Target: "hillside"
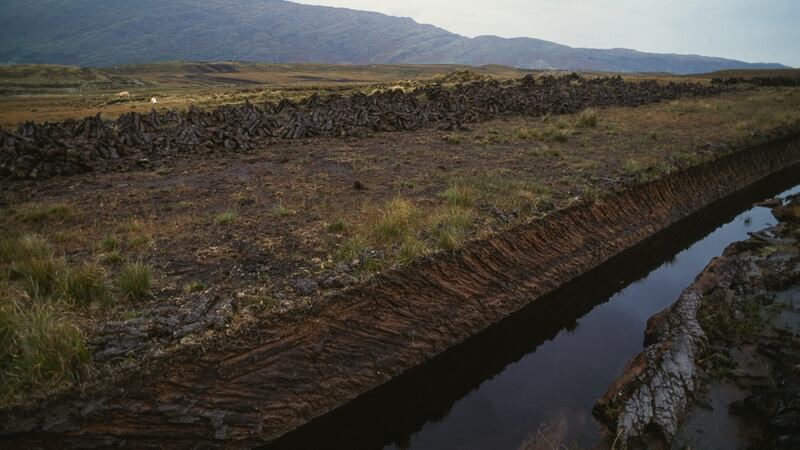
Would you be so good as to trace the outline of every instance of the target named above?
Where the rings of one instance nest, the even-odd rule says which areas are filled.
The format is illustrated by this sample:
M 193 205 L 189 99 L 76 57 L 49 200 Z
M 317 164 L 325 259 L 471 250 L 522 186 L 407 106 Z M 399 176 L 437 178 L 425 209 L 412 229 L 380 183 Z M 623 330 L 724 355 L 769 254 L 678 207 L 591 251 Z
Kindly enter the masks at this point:
M 278 0 L 175 0 L 168 2 L 153 0 L 128 1 L 122 0 L 7 0 L 0 4 L 0 62 L 67 64 L 86 66 L 104 66 L 174 60 L 196 61 L 227 60 L 270 62 L 308 62 L 362 64 L 403 63 L 408 64 L 441 63 L 478 65 L 503 64 L 522 68 L 608 71 L 693 73 L 745 68 L 781 68 L 779 64 L 749 64 L 738 61 L 692 55 L 652 54 L 623 49 L 604 50 L 575 48 L 532 38 L 507 39 L 491 36 L 467 38 L 430 25 L 417 24 L 413 19 L 346 9 L 304 5 Z

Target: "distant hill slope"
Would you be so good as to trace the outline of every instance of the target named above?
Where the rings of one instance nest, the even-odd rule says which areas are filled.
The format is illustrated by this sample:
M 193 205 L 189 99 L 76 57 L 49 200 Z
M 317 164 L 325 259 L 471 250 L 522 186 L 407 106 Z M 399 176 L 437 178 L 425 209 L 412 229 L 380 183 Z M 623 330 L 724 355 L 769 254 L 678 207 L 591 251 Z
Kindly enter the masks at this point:
M 691 55 L 653 54 L 624 49 L 603 50 L 574 48 L 532 38 L 507 39 L 491 36 L 467 38 L 430 25 L 417 24 L 414 20 L 355 10 L 304 5 L 278 0 L 3 0 L 0 4 L 0 63 L 44 63 L 101 66 L 173 60 L 199 61 L 228 60 L 271 62 L 311 62 L 356 64 L 407 63 L 504 64 L 522 68 L 638 72 L 696 73 L 727 69 L 785 67 L 778 64 L 750 64 L 739 61 Z

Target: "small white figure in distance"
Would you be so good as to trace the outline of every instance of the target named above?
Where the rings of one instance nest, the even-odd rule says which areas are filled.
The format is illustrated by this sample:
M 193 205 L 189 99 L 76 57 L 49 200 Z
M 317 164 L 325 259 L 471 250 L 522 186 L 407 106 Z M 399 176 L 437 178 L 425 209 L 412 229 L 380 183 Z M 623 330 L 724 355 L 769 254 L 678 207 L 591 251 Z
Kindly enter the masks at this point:
M 158 102 L 158 100 L 154 97 L 152 97 L 150 101 L 151 101 L 152 104 L 157 104 Z

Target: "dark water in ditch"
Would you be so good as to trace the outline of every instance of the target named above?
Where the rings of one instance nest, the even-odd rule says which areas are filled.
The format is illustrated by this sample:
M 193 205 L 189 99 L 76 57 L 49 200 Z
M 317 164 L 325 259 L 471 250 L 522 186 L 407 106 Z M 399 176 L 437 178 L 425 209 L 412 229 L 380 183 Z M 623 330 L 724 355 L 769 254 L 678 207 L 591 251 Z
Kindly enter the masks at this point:
M 800 170 L 785 171 L 710 206 L 627 251 L 532 304 L 493 327 L 377 389 L 291 433 L 270 447 L 279 448 L 492 449 L 515 449 L 549 423 L 566 433 L 564 444 L 589 448 L 598 442 L 602 426 L 592 418 L 591 408 L 631 357 L 641 351 L 646 319 L 670 305 L 714 256 L 720 255 L 726 246 L 776 222 L 768 208 L 752 206 L 754 202 L 800 192 Z

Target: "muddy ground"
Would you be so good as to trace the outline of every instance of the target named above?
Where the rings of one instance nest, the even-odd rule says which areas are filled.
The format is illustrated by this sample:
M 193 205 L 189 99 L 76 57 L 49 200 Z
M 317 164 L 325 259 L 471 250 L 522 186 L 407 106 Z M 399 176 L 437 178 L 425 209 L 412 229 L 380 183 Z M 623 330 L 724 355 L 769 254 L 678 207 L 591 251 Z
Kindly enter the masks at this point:
M 793 196 L 784 204 L 777 200 L 768 202 L 780 224 L 753 234 L 749 240 L 732 244 L 721 257 L 715 258 L 673 306 L 649 319 L 645 339 L 645 351 L 632 360 L 625 371 L 598 403 L 595 413 L 609 425 L 608 445 L 614 448 L 797 448 L 800 443 L 800 311 L 800 198 Z

